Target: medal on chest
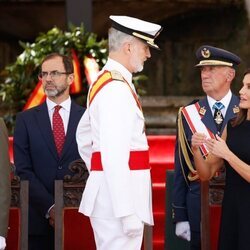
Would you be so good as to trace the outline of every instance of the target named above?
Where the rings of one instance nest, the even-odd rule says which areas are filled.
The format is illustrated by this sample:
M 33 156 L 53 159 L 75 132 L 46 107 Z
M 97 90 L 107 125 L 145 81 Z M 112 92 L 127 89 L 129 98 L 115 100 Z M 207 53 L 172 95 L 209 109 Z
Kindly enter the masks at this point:
M 214 121 L 215 119 L 216 124 L 220 125 L 223 121 L 223 117 L 222 114 L 220 110 L 219 110 L 217 111 L 216 112 L 215 116 Z

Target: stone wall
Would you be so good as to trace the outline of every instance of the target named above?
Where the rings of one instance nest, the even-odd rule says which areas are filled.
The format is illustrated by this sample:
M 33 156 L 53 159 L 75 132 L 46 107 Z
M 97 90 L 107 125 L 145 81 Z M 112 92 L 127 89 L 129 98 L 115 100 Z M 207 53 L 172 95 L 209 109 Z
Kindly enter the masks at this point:
M 200 97 L 194 96 L 146 96 L 141 98 L 142 105 L 146 124 L 146 130 L 147 134 L 176 134 L 176 120 L 179 108 L 182 106 L 189 104 L 192 100 L 196 99 L 200 99 Z
M 146 63 L 144 72 L 149 78 L 146 88 L 147 95 L 152 96 L 158 95 L 171 96 L 186 96 L 203 95 L 200 85 L 200 76 L 199 69 L 193 67 L 196 63 L 195 51 L 202 45 L 207 44 L 223 48 L 232 51 L 241 57 L 243 61 L 237 71 L 237 75 L 232 88 L 237 93 L 241 85 L 242 76 L 245 68 L 250 66 L 250 33 L 249 24 L 244 6 L 236 7 L 226 7 L 228 8 L 199 9 L 174 17 L 167 19 L 161 23 L 165 27 L 159 38 L 159 42 L 162 49 L 160 52 L 153 51 L 151 59 Z

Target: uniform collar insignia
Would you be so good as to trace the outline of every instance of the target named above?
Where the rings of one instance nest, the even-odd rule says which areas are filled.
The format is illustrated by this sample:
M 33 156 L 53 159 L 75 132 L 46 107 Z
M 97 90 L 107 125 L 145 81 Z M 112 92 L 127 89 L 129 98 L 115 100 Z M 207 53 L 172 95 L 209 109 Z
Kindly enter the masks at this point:
M 199 114 L 204 115 L 205 115 L 206 111 L 205 106 L 204 106 L 200 108 L 199 113 Z
M 233 113 L 235 114 L 239 112 L 240 111 L 238 106 L 235 105 L 233 108 Z

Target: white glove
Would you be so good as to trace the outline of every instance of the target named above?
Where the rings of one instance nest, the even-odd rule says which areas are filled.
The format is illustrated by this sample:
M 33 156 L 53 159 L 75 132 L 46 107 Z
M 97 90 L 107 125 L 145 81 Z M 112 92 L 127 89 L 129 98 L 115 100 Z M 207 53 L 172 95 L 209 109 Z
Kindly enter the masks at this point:
M 175 233 L 176 235 L 177 236 L 185 240 L 190 241 L 191 237 L 190 225 L 188 221 L 183 221 L 181 222 L 177 222 L 176 225 Z
M 129 237 L 135 237 L 141 235 L 143 232 L 143 224 L 141 220 L 134 214 L 132 215 L 126 216 L 121 218 L 123 228 L 123 232 Z
M 0 250 L 4 250 L 6 246 L 6 239 L 4 237 L 0 236 Z

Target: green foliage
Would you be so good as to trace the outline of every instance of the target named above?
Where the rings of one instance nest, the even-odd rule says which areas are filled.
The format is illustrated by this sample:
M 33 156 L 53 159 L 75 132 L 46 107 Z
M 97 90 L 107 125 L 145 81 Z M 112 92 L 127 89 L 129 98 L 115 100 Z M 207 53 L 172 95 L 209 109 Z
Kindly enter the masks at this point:
M 139 96 L 143 96 L 146 95 L 146 90 L 145 90 L 148 78 L 146 75 L 142 74 L 139 74 L 133 77 L 133 82 L 137 91 L 137 93 Z
M 46 33 L 42 33 L 36 38 L 34 43 L 28 43 L 20 42 L 20 46 L 24 49 L 23 53 L 18 56 L 16 62 L 6 67 L 0 74 L 0 91 L 1 107 L 5 109 L 6 114 L 5 118 L 9 126 L 13 125 L 13 122 L 16 112 L 21 111 L 29 96 L 35 87 L 38 80 L 37 77 L 39 70 L 40 64 L 44 57 L 49 54 L 54 52 L 58 52 L 65 55 L 71 55 L 71 49 L 75 50 L 79 59 L 81 66 L 82 83 L 84 87 L 84 92 L 80 94 L 83 98 L 87 91 L 87 83 L 84 74 L 83 60 L 84 56 L 89 55 L 95 58 L 100 67 L 100 68 L 105 64 L 107 56 L 107 41 L 105 40 L 97 41 L 97 37 L 96 34 L 86 32 L 83 25 L 79 27 L 71 26 L 68 31 L 63 31 L 56 27 L 53 28 Z

